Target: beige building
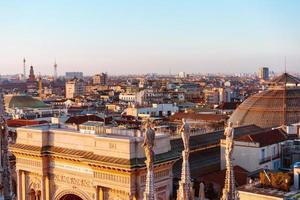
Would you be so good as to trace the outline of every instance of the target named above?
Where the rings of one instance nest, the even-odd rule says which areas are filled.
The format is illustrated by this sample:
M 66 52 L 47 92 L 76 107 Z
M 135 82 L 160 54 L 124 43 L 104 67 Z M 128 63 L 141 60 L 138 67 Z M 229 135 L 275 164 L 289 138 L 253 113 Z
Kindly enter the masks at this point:
M 257 170 L 266 168 L 272 170 L 276 170 L 282 165 L 280 160 L 281 156 L 281 147 L 280 143 L 281 143 L 287 140 L 287 135 L 283 130 L 279 129 L 275 129 L 273 130 L 268 130 L 264 131 L 251 135 L 247 135 L 235 138 L 234 141 L 233 161 L 233 165 L 238 165 L 250 172 L 256 171 Z M 226 164 L 225 161 L 225 141 L 224 138 L 221 142 L 221 169 L 225 169 Z
M 84 81 L 80 79 L 75 78 L 66 82 L 66 98 L 73 98 L 77 96 L 84 95 L 85 90 L 85 86 Z
M 219 90 L 216 88 L 212 88 L 214 89 L 210 89 L 204 90 L 205 100 L 206 104 L 219 104 L 220 98 L 219 94 Z
M 127 115 L 135 116 L 136 117 L 140 116 L 140 117 L 144 116 L 159 117 L 166 116 L 170 116 L 177 112 L 178 112 L 178 108 L 176 105 L 170 104 L 152 104 L 152 106 L 140 106 L 128 107 L 125 111 Z
M 137 94 L 135 93 L 120 93 L 119 95 L 119 99 L 120 101 L 129 102 L 136 102 L 137 96 Z
M 17 128 L 17 138 L 16 143 L 10 146 L 10 150 L 16 157 L 17 186 L 18 200 L 36 199 L 34 200 L 64 200 L 68 199 L 77 200 L 119 200 L 142 199 L 145 186 L 146 176 L 146 172 L 144 151 L 142 147 L 143 139 L 140 132 L 127 133 L 127 132 L 106 134 L 102 133 L 98 134 L 85 133 L 66 128 L 62 128 L 56 125 L 40 125 L 31 127 L 21 128 Z M 155 154 L 156 152 L 154 173 L 155 179 L 155 189 L 158 200 L 165 200 L 170 198 L 172 191 L 172 167 L 174 163 L 178 158 L 178 154 L 171 150 L 170 139 L 168 135 L 158 133 L 156 135 Z

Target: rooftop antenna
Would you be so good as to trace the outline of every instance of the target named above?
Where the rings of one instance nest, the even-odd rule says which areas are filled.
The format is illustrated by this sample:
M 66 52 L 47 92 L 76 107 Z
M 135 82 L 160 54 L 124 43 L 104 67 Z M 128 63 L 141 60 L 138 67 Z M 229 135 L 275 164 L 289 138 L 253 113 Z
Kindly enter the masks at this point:
M 54 69 L 54 80 L 58 79 L 57 78 L 57 65 L 56 60 L 55 58 Z
M 286 125 L 286 106 L 287 108 L 286 102 L 287 104 L 286 99 L 286 94 L 287 96 L 286 92 L 287 93 L 286 91 L 287 87 L 286 89 L 287 81 L 286 66 L 287 66 L 286 62 L 287 64 L 286 60 L 286 56 L 285 55 L 284 63 L 285 67 L 284 65 L 285 69 L 285 73 L 284 75 L 285 79 L 283 95 L 284 95 L 283 102 L 283 125 Z
M 26 60 L 24 56 L 23 61 L 23 77 L 25 81 L 26 79 Z
M 286 71 L 287 67 L 287 63 L 286 56 L 285 57 L 284 63 L 285 65 L 285 73 L 287 73 L 287 69 Z

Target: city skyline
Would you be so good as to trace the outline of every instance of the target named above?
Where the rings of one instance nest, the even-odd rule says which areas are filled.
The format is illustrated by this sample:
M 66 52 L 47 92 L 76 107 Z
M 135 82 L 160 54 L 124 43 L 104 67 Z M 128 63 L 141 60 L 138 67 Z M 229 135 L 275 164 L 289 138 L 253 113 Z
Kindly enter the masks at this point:
M 161 74 L 176 73 L 183 71 L 190 73 L 205 73 L 228 72 L 230 67 L 230 72 L 256 72 L 260 66 L 267 66 L 273 71 L 280 72 L 284 71 L 284 57 L 287 56 L 287 71 L 297 72 L 300 55 L 300 41 L 298 37 L 300 29 L 297 25 L 300 17 L 298 13 L 299 1 L 289 1 L 191 1 L 187 2 L 175 1 L 153 1 L 149 2 L 135 1 L 95 1 L 83 2 L 59 1 L 39 2 L 33 1 L 19 2 L 15 1 L 5 2 L 0 2 L 0 24 L 3 28 L 0 39 L 0 43 L 7 48 L 1 48 L 0 52 L 3 57 L 0 61 L 1 74 L 14 74 L 23 72 L 23 56 L 27 61 L 27 74 L 29 70 L 29 65 L 33 65 L 37 74 L 53 74 L 53 66 L 56 59 L 58 66 L 58 74 L 62 75 L 67 71 L 83 71 L 87 76 L 103 71 L 112 74 L 134 74 L 155 72 Z

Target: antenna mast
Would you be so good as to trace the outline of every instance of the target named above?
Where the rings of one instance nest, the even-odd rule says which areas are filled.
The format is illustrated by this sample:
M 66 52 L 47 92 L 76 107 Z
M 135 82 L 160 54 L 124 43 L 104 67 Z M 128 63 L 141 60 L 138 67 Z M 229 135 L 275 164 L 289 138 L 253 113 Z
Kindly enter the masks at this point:
M 283 99 L 283 121 L 282 125 L 286 125 L 286 115 L 287 113 L 286 114 L 287 101 L 286 103 L 287 99 L 286 100 L 287 92 L 287 87 L 286 89 L 288 75 L 287 74 L 287 69 L 286 71 L 287 67 L 286 56 L 285 57 L 284 63 L 285 67 L 284 80 L 284 84 Z
M 57 80 L 57 64 L 55 59 L 54 68 L 54 80 Z
M 285 57 L 285 61 L 284 59 L 285 63 L 285 73 L 287 73 L 287 64 L 286 55 Z
M 26 60 L 27 59 L 23 58 L 23 79 L 26 80 Z

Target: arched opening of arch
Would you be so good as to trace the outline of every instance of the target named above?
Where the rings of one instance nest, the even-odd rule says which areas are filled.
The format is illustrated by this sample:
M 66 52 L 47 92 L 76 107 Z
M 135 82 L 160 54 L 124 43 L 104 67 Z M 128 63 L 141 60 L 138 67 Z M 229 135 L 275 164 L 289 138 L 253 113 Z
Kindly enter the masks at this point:
M 63 196 L 58 200 L 83 200 L 83 199 L 76 195 L 72 194 L 67 194 Z

